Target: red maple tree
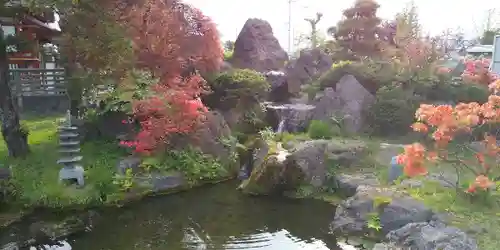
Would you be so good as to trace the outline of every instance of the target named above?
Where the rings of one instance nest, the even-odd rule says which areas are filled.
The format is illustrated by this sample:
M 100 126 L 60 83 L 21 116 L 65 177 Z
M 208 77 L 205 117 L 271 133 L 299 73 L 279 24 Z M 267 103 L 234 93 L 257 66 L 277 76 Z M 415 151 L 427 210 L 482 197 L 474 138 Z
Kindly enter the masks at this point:
M 143 0 L 130 3 L 125 0 L 120 0 L 117 7 L 119 20 L 124 24 L 131 39 L 138 59 L 137 66 L 150 70 L 160 81 L 152 87 L 153 95 L 144 100 L 133 103 L 134 118 L 141 124 L 141 130 L 134 142 L 123 142 L 123 144 L 134 146 L 137 152 L 148 153 L 168 145 L 171 135 L 191 132 L 200 122 L 206 109 L 199 99 L 200 94 L 206 89 L 205 80 L 198 74 L 218 70 L 223 61 L 223 50 L 215 23 L 199 10 L 187 4 L 173 0 Z

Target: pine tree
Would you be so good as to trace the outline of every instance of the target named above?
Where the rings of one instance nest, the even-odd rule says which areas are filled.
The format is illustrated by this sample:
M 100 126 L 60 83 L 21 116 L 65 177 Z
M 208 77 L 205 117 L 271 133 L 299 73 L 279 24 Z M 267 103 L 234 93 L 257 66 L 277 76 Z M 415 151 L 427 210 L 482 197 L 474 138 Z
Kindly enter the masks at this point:
M 377 9 L 381 6 L 372 0 L 356 0 L 354 6 L 348 9 L 344 10 L 343 14 L 345 18 L 338 23 L 335 34 L 335 38 L 340 46 L 347 52 L 346 56 L 357 58 L 365 56 L 375 56 L 379 54 L 381 50 L 380 41 L 378 34 L 380 30 L 381 19 L 376 16 Z

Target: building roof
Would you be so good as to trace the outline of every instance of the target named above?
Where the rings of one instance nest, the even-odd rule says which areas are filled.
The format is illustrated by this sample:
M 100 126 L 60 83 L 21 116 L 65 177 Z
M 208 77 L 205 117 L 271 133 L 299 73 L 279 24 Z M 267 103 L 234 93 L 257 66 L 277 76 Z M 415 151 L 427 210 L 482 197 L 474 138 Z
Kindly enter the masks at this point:
M 472 47 L 471 47 L 467 49 L 467 53 L 492 53 L 493 51 L 493 45 L 477 45 Z

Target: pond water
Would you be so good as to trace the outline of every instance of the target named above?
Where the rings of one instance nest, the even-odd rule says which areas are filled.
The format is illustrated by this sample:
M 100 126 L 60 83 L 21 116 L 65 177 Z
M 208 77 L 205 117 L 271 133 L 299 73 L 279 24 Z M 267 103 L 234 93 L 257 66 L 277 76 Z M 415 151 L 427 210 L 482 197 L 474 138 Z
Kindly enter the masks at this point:
M 329 234 L 329 225 L 334 214 L 334 207 L 328 203 L 312 200 L 296 200 L 245 196 L 234 189 L 238 183 L 230 182 L 211 186 L 207 186 L 179 194 L 161 197 L 151 198 L 125 208 L 95 212 L 94 220 L 86 231 L 59 241 L 59 246 L 52 244 L 46 244 L 45 249 L 70 250 L 151 250 L 212 249 L 216 250 L 235 249 L 284 250 L 304 249 L 309 250 L 350 250 L 355 248 L 336 242 L 335 237 Z M 23 234 L 23 223 L 19 223 L 9 229 L 0 233 L 1 249 L 19 249 L 7 247 L 8 240 L 13 241 L 20 238 L 18 234 Z M 36 249 L 32 246 L 25 249 Z

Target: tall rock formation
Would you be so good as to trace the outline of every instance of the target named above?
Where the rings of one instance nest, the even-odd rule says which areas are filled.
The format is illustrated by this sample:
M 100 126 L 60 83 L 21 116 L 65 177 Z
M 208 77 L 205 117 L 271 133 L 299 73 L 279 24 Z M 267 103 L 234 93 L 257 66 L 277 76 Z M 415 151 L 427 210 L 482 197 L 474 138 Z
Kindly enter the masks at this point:
M 278 39 L 274 35 L 271 25 L 266 21 L 261 19 L 251 18 L 246 21 L 234 45 L 233 57 L 230 64 L 237 68 L 246 68 L 255 70 L 264 73 L 273 70 L 279 70 L 283 69 L 285 64 L 288 59 L 288 55 L 279 43 Z

